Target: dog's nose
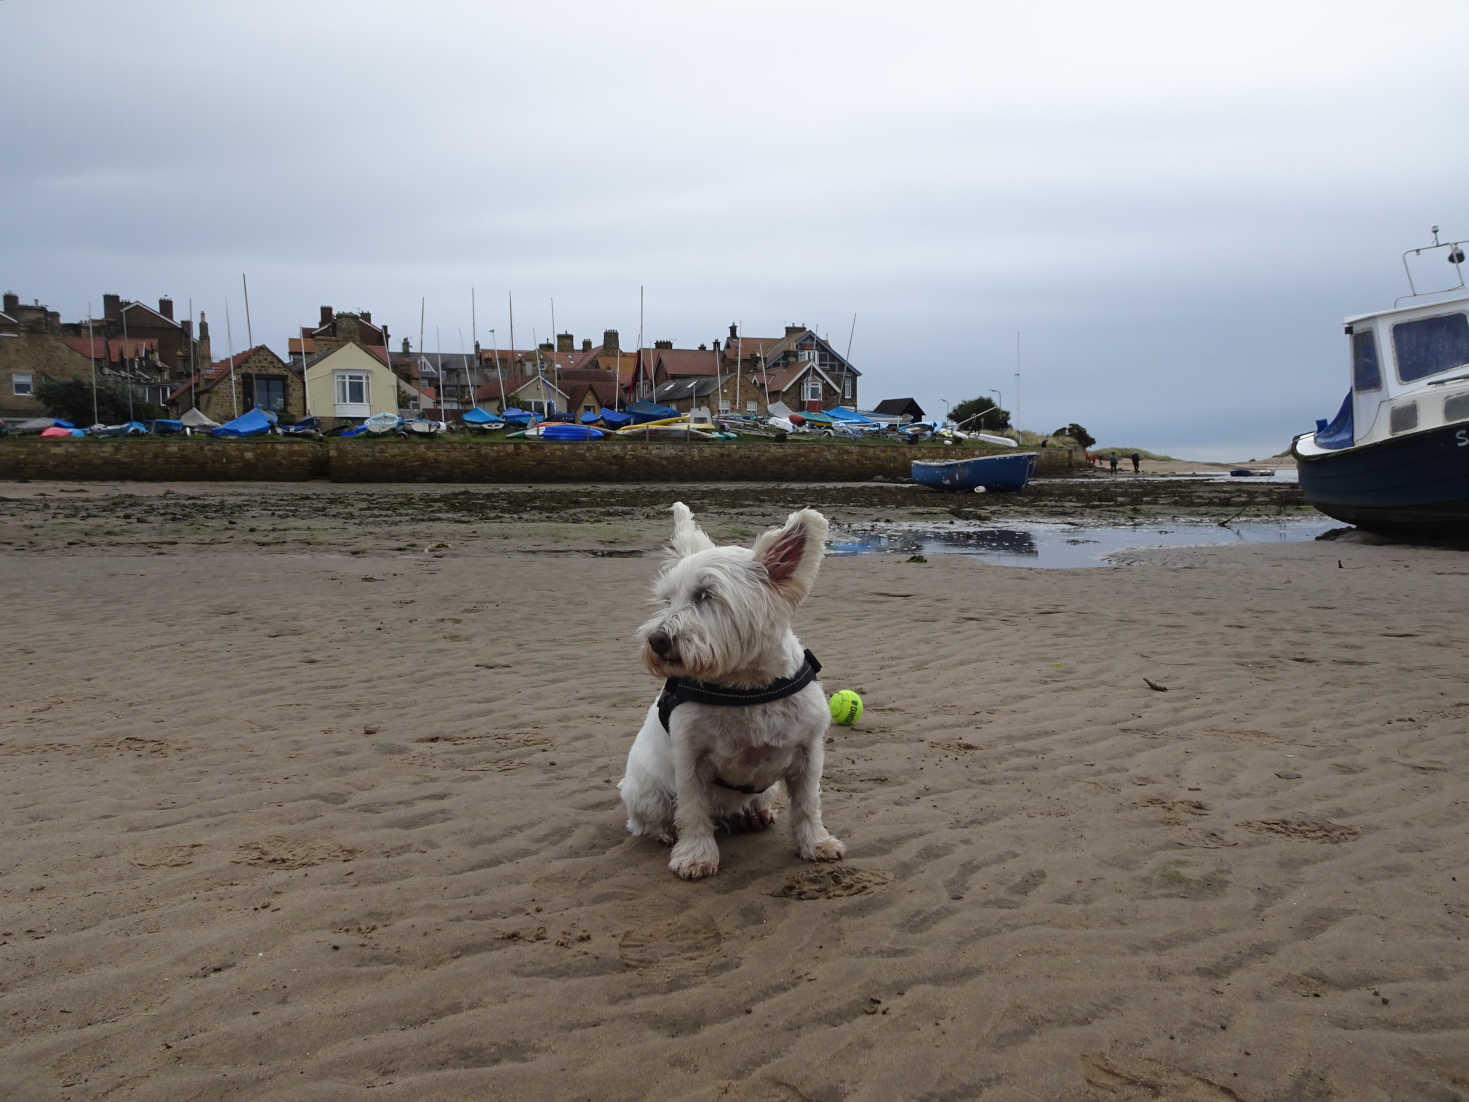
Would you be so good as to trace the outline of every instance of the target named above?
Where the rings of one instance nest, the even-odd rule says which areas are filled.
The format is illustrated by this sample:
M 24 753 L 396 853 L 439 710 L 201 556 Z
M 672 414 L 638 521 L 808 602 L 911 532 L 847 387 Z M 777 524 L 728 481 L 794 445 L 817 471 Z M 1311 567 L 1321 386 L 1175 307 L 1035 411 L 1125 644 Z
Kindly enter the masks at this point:
M 671 651 L 673 644 L 671 637 L 665 632 L 660 630 L 651 634 L 648 638 L 648 645 L 653 652 L 660 657 L 664 657 Z

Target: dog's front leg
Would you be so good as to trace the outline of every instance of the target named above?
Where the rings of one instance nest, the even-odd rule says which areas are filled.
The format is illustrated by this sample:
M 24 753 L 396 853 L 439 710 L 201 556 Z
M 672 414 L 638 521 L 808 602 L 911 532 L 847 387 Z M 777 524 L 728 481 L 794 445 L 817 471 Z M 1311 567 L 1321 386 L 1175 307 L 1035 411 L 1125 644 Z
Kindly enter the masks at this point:
M 709 765 L 699 757 L 686 739 L 671 736 L 675 771 L 676 802 L 675 817 L 677 840 L 672 851 L 669 868 L 681 878 L 696 879 L 710 876 L 718 871 L 719 855 L 709 801 L 710 778 L 702 775 Z
M 824 747 L 820 736 L 797 753 L 786 771 L 785 779 L 791 802 L 791 822 L 799 856 L 809 861 L 837 861 L 844 857 L 844 845 L 826 830 L 823 824 L 820 797 L 820 784 L 824 763 Z

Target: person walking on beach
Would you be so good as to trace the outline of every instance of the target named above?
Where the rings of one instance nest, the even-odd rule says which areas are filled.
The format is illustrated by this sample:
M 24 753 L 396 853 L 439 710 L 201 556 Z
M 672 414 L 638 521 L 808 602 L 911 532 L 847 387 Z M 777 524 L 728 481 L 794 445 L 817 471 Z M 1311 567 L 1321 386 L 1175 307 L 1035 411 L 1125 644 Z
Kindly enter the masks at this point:
M 1135 452 L 1130 456 L 1135 474 L 1140 472 L 1140 453 Z
M 1112 475 L 1116 475 L 1118 468 L 1118 457 L 1116 451 L 1110 454 L 1110 471 Z

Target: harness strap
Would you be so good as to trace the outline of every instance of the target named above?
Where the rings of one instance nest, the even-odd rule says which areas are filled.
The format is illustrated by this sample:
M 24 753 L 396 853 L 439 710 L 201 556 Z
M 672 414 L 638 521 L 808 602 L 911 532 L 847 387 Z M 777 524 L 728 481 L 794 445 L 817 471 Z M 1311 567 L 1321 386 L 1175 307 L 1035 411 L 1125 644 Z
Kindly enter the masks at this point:
M 687 701 L 722 706 L 744 706 L 771 702 L 795 694 L 814 681 L 822 666 L 809 649 L 804 649 L 802 666 L 790 677 L 778 678 L 763 688 L 748 690 L 738 689 L 682 678 L 668 678 L 657 704 L 659 718 L 665 732 L 669 731 L 670 716 L 676 706 Z

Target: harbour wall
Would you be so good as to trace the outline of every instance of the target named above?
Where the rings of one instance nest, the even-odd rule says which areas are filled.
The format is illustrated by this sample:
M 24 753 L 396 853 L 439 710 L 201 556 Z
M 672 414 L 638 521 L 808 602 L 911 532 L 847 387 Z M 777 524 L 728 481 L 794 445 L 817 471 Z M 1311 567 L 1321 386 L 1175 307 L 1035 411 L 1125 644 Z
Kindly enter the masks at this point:
M 0 438 L 0 479 L 162 481 L 302 481 L 321 479 L 347 483 L 478 483 L 482 484 L 686 482 L 818 482 L 907 481 L 913 459 L 945 459 L 985 453 L 932 446 L 877 446 L 828 441 L 765 443 L 631 443 L 556 444 L 404 439 L 330 439 L 319 441 L 274 438 L 221 440 L 197 438 L 155 438 L 75 439 Z M 1065 449 L 1040 449 L 1035 473 L 1039 477 L 1065 475 L 1079 464 L 1077 454 Z

